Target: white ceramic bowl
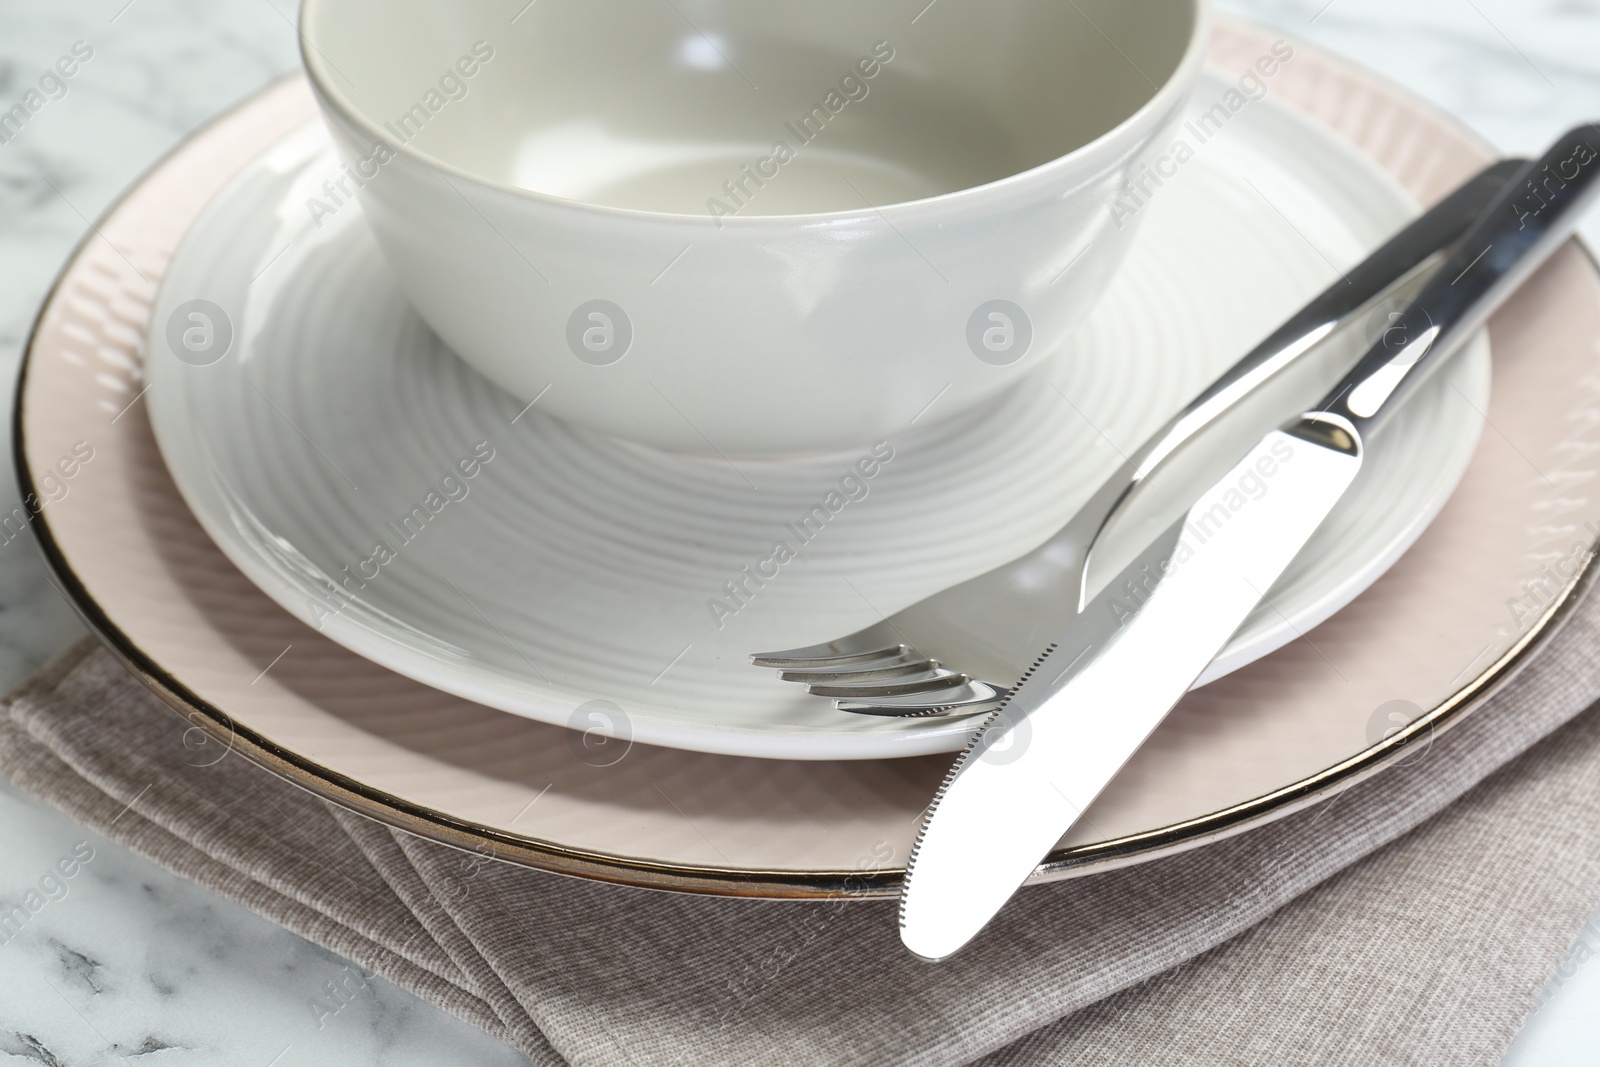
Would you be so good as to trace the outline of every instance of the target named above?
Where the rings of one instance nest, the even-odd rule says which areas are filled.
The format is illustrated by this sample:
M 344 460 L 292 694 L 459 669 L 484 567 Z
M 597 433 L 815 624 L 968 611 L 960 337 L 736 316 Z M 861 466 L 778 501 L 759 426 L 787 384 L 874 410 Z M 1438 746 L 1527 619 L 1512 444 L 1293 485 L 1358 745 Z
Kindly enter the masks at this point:
M 425 320 L 471 365 L 539 410 L 659 447 L 736 456 L 846 448 L 951 414 L 993 394 L 1060 349 L 1124 254 L 1139 217 L 1110 209 L 1121 187 L 1169 144 L 1167 133 L 1200 68 L 1209 27 L 1208 0 L 993 0 L 980 4 L 829 0 L 804 3 L 472 0 L 305 0 L 301 15 L 304 60 L 346 167 L 306 209 L 319 218 L 358 197 L 400 284 Z

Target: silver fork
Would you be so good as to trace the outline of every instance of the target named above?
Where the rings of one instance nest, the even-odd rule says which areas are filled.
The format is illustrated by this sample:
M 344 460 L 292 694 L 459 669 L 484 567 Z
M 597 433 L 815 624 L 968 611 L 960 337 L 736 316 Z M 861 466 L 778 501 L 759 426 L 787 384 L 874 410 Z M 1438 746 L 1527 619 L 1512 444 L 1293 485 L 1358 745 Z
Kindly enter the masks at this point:
M 1058 532 L 1023 557 L 932 595 L 864 629 L 824 643 L 751 656 L 753 665 L 781 670 L 781 679 L 806 685 L 811 694 L 832 699 L 840 711 L 900 717 L 975 713 L 991 707 L 1009 692 L 1028 665 L 1015 659 L 1019 651 L 1035 650 L 1079 611 L 1086 597 L 1089 560 L 1103 532 L 1140 486 L 1186 443 L 1329 336 L 1343 322 L 1387 294 L 1451 247 L 1525 161 L 1512 159 L 1488 167 L 1405 228 L 1280 327 L 1167 422 L 1121 465 Z

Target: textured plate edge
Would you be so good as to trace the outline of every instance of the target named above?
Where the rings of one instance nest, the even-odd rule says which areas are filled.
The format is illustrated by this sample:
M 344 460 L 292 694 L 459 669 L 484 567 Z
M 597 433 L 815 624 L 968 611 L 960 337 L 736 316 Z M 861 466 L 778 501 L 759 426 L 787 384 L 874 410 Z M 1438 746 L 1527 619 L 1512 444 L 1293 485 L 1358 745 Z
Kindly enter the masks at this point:
M 759 899 L 880 899 L 898 895 L 904 867 L 869 870 L 799 870 L 747 869 L 661 863 L 565 846 L 470 823 L 377 790 L 299 756 L 242 726 L 166 672 L 102 612 L 57 547 L 43 511 L 31 525 L 44 562 L 71 607 L 135 676 L 172 709 L 258 765 L 317 796 L 393 827 L 463 850 L 487 850 L 497 858 L 553 873 L 642 888 Z M 1191 820 L 1135 834 L 1053 851 L 1028 884 L 1083 876 L 1187 851 L 1291 814 L 1370 777 L 1405 756 L 1416 737 L 1448 729 L 1484 703 L 1525 666 L 1531 655 L 1559 630 L 1600 573 L 1600 539 L 1590 543 L 1582 565 L 1536 620 L 1502 656 L 1405 729 L 1337 764 L 1259 797 Z M 301 76 L 294 71 L 271 82 L 191 133 L 158 158 L 108 206 L 70 252 L 42 301 L 23 346 L 12 407 L 13 470 L 24 499 L 36 490 L 27 454 L 24 414 L 28 373 L 41 327 L 100 225 L 146 181 L 186 148 L 191 139 L 225 122 L 266 94 Z M 1388 91 L 1422 107 L 1438 121 L 1482 146 L 1484 140 L 1457 120 L 1389 80 L 1378 79 Z M 1370 75 L 1366 69 L 1297 40 L 1328 63 Z M 1600 263 L 1584 242 L 1573 241 L 1591 269 L 1600 276 Z

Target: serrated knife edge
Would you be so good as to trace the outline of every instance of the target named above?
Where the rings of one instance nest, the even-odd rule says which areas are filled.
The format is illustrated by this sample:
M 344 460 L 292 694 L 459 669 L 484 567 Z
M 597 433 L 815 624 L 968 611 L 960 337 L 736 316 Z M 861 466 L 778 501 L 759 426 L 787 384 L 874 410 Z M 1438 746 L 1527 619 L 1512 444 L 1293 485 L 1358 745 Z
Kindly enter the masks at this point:
M 1274 431 L 1205 493 L 1173 528 L 1136 559 L 1069 625 L 964 750 L 934 796 L 913 846 L 900 906 L 902 939 L 915 955 L 935 961 L 953 953 L 981 930 L 1189 687 L 1343 494 L 1361 464 L 1359 438 L 1351 431 L 1345 450 L 1283 431 Z M 1242 480 L 1272 453 L 1289 454 L 1261 497 L 1229 512 L 1226 502 Z M 1149 595 L 1127 608 L 1121 626 L 1104 629 L 1126 579 L 1140 579 Z M 1118 707 L 1120 692 L 1141 684 L 1147 688 L 1133 715 Z M 1068 649 L 1078 658 L 1053 675 L 1048 666 Z M 1085 636 L 1098 627 L 1106 631 L 1101 641 Z M 1230 517 L 1213 529 L 1219 507 Z

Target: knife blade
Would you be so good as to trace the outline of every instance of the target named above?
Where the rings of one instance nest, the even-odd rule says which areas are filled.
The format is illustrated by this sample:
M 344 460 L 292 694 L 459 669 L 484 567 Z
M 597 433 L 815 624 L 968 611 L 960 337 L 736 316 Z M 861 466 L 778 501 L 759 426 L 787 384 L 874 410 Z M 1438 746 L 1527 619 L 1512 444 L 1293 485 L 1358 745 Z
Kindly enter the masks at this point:
M 1564 241 L 1600 187 L 1600 131 L 1590 124 L 1568 132 L 1541 158 L 1527 165 L 1491 204 L 1405 311 L 1320 404 L 1266 435 L 1061 629 L 953 766 L 927 811 L 910 859 L 899 912 L 902 941 L 915 955 L 940 960 L 961 948 L 991 920 L 1200 675 L 1336 506 L 1359 472 L 1369 439 L 1426 377 L 1451 356 L 1522 281 Z

